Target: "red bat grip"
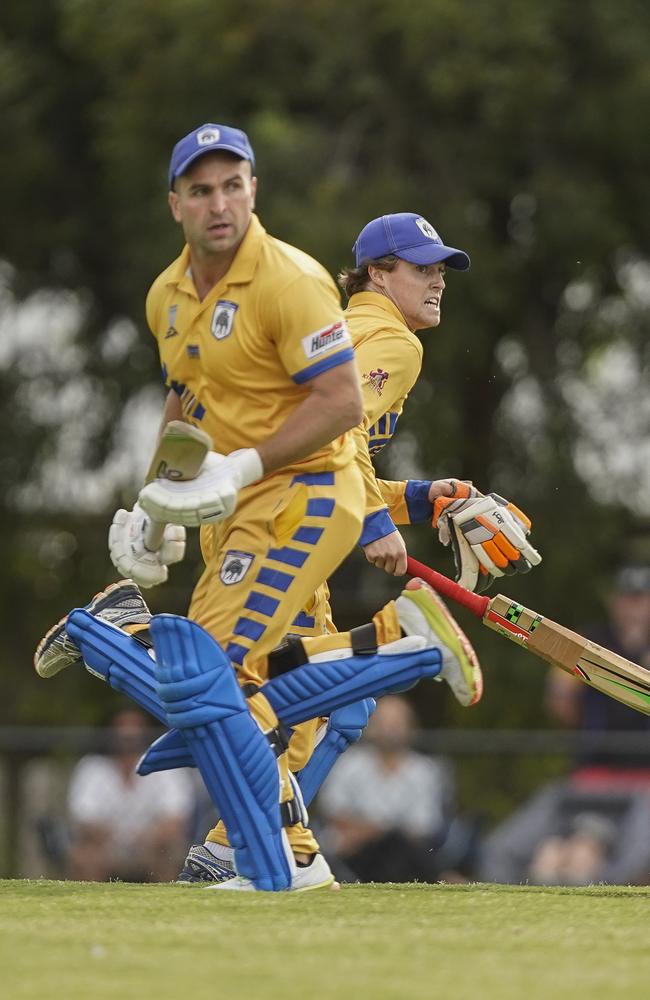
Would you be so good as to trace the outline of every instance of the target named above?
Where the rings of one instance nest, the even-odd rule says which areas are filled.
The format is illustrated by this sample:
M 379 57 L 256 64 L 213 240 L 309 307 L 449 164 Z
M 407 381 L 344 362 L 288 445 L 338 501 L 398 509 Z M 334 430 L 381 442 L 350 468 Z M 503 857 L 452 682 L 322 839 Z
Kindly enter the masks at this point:
M 483 617 L 488 608 L 489 598 L 475 594 L 434 570 L 412 558 L 408 556 L 407 563 L 407 573 L 412 576 L 420 578 L 430 585 L 435 591 L 465 607 L 479 618 Z

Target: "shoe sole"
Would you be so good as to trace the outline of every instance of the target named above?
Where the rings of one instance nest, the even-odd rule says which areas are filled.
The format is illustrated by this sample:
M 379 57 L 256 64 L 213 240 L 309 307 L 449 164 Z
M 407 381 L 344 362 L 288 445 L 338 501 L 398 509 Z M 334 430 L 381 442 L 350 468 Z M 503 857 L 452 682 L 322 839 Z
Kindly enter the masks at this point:
M 340 884 L 335 879 L 333 875 L 332 877 L 325 881 L 316 884 L 294 889 L 290 889 L 289 891 L 297 893 L 302 893 L 315 890 L 328 889 L 332 891 L 336 891 L 340 890 Z
M 481 669 L 470 642 L 440 597 L 422 581 L 418 581 L 422 584 L 416 588 L 406 590 L 402 596 L 412 601 L 421 613 L 432 630 L 452 652 L 457 644 L 461 646 L 463 653 L 462 658 L 456 654 L 466 687 L 466 697 L 461 699 L 458 692 L 453 690 L 457 700 L 466 707 L 474 705 L 481 699 L 483 692 L 483 681 Z M 430 598 L 441 613 L 440 619 L 430 618 Z
M 34 657 L 34 666 L 38 675 L 43 678 L 49 678 L 54 676 L 62 670 L 81 662 L 82 658 L 81 653 L 73 643 L 74 647 L 79 654 L 73 659 L 66 658 L 64 649 L 59 656 L 48 662 L 39 664 L 39 659 L 64 631 L 68 615 L 64 615 L 55 625 L 50 628 L 38 645 Z M 97 594 L 86 607 L 89 612 L 96 615 L 111 604 L 110 598 L 118 588 L 138 594 L 134 584 L 125 585 L 125 581 L 118 581 Z

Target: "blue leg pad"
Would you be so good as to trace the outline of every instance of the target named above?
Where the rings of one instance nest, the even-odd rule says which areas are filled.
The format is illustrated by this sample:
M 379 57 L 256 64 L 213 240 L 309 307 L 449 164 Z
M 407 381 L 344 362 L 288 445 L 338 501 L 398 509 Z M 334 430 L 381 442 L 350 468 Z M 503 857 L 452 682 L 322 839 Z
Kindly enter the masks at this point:
M 330 716 L 337 710 L 365 698 L 376 698 L 395 691 L 400 691 L 412 686 L 424 677 L 435 677 L 443 666 L 440 650 L 427 648 L 420 651 L 386 655 L 375 654 L 322 662 L 307 663 L 266 682 L 260 689 L 284 725 L 291 726 L 321 716 Z
M 260 690 L 268 699 L 280 721 L 289 726 L 320 716 L 330 716 L 361 699 L 368 699 L 408 688 L 424 677 L 435 677 L 442 667 L 441 653 L 433 648 L 416 652 L 387 655 L 357 656 L 339 660 L 306 664 L 265 683 Z M 171 732 L 163 735 L 145 753 L 138 766 L 139 773 L 144 774 L 159 770 L 191 765 L 191 757 L 178 734 Z M 303 796 L 308 805 L 302 782 L 303 768 L 300 781 Z M 337 735 L 332 735 L 331 744 L 337 744 Z
M 155 665 L 146 648 L 133 637 L 82 609 L 74 609 L 67 618 L 66 628 L 67 632 L 80 649 L 87 669 L 96 676 L 105 681 L 114 689 L 128 696 L 161 722 L 166 723 L 166 715 L 156 690 Z
M 195 762 L 186 740 L 182 733 L 176 729 L 171 729 L 160 736 L 150 745 L 138 762 L 136 770 L 139 775 L 146 775 L 153 772 L 183 767 L 196 767 Z
M 196 623 L 175 615 L 159 615 L 152 618 L 150 627 L 156 654 L 155 667 L 159 696 L 166 712 L 168 724 L 181 730 L 217 810 L 224 820 L 234 852 L 237 871 L 252 880 L 257 889 L 271 891 L 288 889 L 292 874 L 281 823 L 279 803 L 279 777 L 276 758 L 266 738 L 251 715 L 231 662 L 216 641 Z
M 376 706 L 375 699 L 368 698 L 335 711 L 328 721 L 325 735 L 315 748 L 310 759 L 297 776 L 305 806 L 308 807 L 330 772 L 340 755 L 346 751 L 351 744 L 359 740 Z

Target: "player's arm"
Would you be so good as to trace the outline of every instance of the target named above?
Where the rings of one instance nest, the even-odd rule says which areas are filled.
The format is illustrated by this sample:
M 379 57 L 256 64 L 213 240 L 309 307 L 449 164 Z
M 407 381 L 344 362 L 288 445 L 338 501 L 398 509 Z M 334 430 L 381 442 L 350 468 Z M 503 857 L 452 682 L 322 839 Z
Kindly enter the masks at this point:
M 364 482 L 366 511 L 361 535 L 359 541 L 367 560 L 378 568 L 393 575 L 400 576 L 405 574 L 407 554 L 405 543 L 392 520 L 380 491 L 368 449 L 368 434 L 364 423 L 353 430 L 357 451 L 357 462 Z
M 304 459 L 358 424 L 362 419 L 362 406 L 357 367 L 353 359 L 316 375 L 305 384 L 310 393 L 288 417 L 275 434 L 258 444 L 256 448 L 265 474 Z
M 275 432 L 252 447 L 236 451 L 227 456 L 211 453 L 194 483 L 150 483 L 141 491 L 139 500 L 150 516 L 157 521 L 177 521 L 187 526 L 197 526 L 222 520 L 234 511 L 240 490 L 278 469 L 303 460 L 359 423 L 363 416 L 358 374 L 349 334 L 341 312 L 338 294 L 329 276 L 321 269 L 304 273 L 264 304 L 266 321 L 263 332 L 273 344 L 288 376 L 307 391 L 305 396 Z

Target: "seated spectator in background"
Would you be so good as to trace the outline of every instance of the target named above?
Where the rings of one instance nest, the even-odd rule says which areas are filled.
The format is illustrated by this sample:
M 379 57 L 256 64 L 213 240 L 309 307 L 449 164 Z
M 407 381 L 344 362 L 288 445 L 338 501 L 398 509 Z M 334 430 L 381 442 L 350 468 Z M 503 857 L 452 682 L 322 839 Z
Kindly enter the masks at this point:
M 650 785 L 650 743 L 642 734 L 650 734 L 650 717 L 634 710 L 590 687 L 581 683 L 565 672 L 554 670 L 549 673 L 546 700 L 549 713 L 554 720 L 570 728 L 593 732 L 638 732 L 640 745 L 646 744 L 646 749 L 621 754 L 593 745 L 580 753 L 574 775 L 576 781 L 647 781 Z M 597 643 L 650 669 L 650 565 L 644 564 L 622 566 L 615 577 L 613 587 L 606 601 L 607 618 L 603 622 L 581 630 Z
M 647 884 L 650 874 L 650 717 L 630 708 L 556 669 L 548 677 L 547 707 L 554 720 L 591 736 L 588 744 L 579 753 L 569 777 L 547 785 L 485 840 L 479 876 L 485 881 L 577 885 L 595 882 Z M 579 630 L 598 643 L 650 669 L 650 565 L 624 565 L 617 574 L 606 604 L 607 618 L 600 624 Z M 617 734 L 633 737 L 638 732 L 638 746 L 616 753 L 604 743 L 599 747 L 598 734 Z
M 448 764 L 415 752 L 410 748 L 415 725 L 415 716 L 410 704 L 399 696 L 391 695 L 380 699 L 368 726 L 363 745 L 351 748 L 340 760 L 323 787 L 318 800 L 319 813 L 325 824 L 323 836 L 334 872 L 341 880 L 369 882 L 434 881 L 439 877 L 435 850 L 444 840 L 448 824 L 452 785 Z
M 173 881 L 183 858 L 194 806 L 194 784 L 188 772 L 183 770 L 162 772 L 140 777 L 134 772 L 137 761 L 150 741 L 147 718 L 138 711 L 128 710 L 116 714 L 111 724 L 111 745 L 109 755 L 89 755 L 81 759 L 73 771 L 68 789 L 68 811 L 70 830 L 69 878 L 101 882 L 111 879 L 139 882 Z
M 532 799 L 489 835 L 483 845 L 479 876 L 481 881 L 517 884 L 524 883 L 555 885 L 583 885 L 602 882 L 610 884 L 646 884 L 650 878 L 650 792 L 643 788 L 597 790 L 576 786 L 569 780 L 558 780 L 543 787 Z

